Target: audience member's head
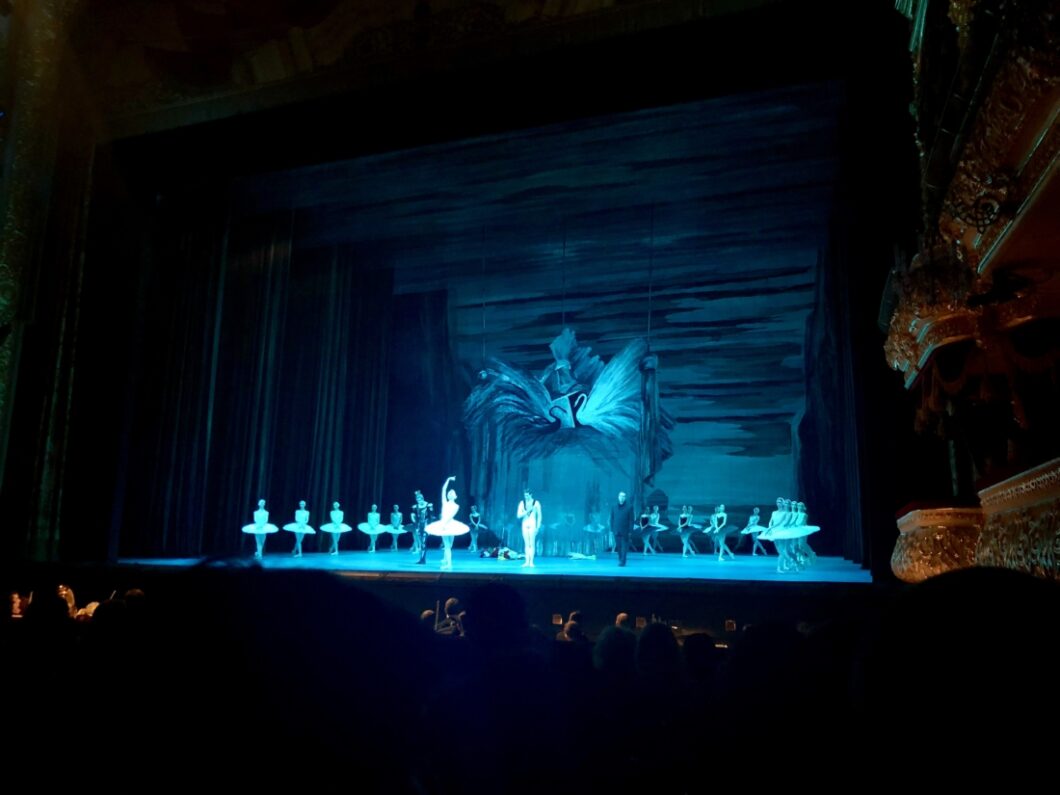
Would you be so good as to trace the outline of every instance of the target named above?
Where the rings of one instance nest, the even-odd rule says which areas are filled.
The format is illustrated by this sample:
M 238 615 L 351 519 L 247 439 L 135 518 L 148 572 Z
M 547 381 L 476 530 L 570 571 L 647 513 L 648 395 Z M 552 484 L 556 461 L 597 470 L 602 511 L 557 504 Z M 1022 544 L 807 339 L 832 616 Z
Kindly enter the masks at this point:
M 564 625 L 563 634 L 566 640 L 574 642 L 584 643 L 588 641 L 587 637 L 582 626 L 579 622 L 571 620 Z
M 638 635 L 636 651 L 636 670 L 642 676 L 656 678 L 676 678 L 681 670 L 681 659 L 679 646 L 670 627 L 663 623 L 651 623 Z
M 462 605 L 459 599 L 455 597 L 450 597 L 445 603 L 444 609 L 446 617 L 455 618 L 461 615 L 462 611 Z
M 593 650 L 593 663 L 595 668 L 606 676 L 615 679 L 630 677 L 634 674 L 635 668 L 636 634 L 624 627 L 614 626 L 605 628 L 598 637 Z

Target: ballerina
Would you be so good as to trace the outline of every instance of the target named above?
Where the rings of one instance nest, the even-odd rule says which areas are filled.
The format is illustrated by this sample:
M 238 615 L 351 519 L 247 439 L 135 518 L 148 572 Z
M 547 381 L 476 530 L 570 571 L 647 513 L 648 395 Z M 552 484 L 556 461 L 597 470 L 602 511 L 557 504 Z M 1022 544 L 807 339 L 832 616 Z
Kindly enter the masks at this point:
M 597 552 L 597 547 L 599 539 L 603 537 L 608 528 L 601 521 L 601 514 L 597 511 L 589 513 L 589 521 L 583 528 L 586 553 L 595 556 Z
M 797 528 L 798 534 L 792 538 L 792 552 L 796 565 L 800 570 L 816 562 L 816 554 L 808 544 L 808 536 L 820 530 L 819 526 L 811 526 L 806 524 L 808 516 L 806 504 L 799 500 L 795 505 L 795 517 L 792 523 L 793 533 Z
M 568 554 L 573 551 L 577 543 L 576 532 L 576 518 L 574 514 L 567 512 L 562 515 L 562 521 L 548 524 L 548 533 L 545 537 L 546 542 L 543 546 L 547 547 L 545 555 L 553 555 Z
M 727 517 L 724 504 L 721 504 L 715 508 L 715 512 L 712 516 L 710 522 L 710 531 L 716 542 L 719 557 L 719 561 L 724 561 L 726 552 L 731 560 L 735 557 L 733 552 L 727 545 L 725 540 L 728 532 L 724 530 L 727 524 Z
M 682 506 L 682 511 L 679 517 L 678 528 L 683 547 L 683 557 L 695 556 L 699 553 L 694 544 L 693 537 L 694 532 L 702 528 L 692 522 L 693 514 L 692 506 Z
M 390 518 L 390 524 L 384 530 L 392 535 L 392 542 L 391 551 L 398 551 L 398 542 L 399 536 L 407 532 L 403 525 L 403 515 L 398 505 L 394 504 L 392 508 L 392 512 Z
M 353 528 L 343 522 L 344 514 L 340 507 L 340 503 L 337 501 L 333 503 L 333 508 L 329 516 L 332 521 L 328 524 L 324 525 L 319 529 L 323 532 L 329 533 L 331 537 L 331 542 L 330 555 L 338 555 L 339 539 L 342 534 L 352 531 Z
M 768 526 L 759 536 L 759 540 L 769 540 L 773 542 L 778 552 L 778 559 L 777 572 L 784 572 L 792 570 L 793 564 L 789 551 L 790 541 L 788 537 L 784 532 L 794 517 L 791 511 L 791 502 L 784 498 L 777 498 L 776 503 L 776 509 L 772 512 Z
M 638 527 L 642 542 L 642 554 L 645 555 L 656 553 L 653 543 L 653 538 L 655 529 L 651 521 L 651 513 L 648 508 L 645 508 L 638 521 Z
M 768 556 L 768 552 L 761 542 L 759 538 L 764 529 L 760 525 L 760 509 L 755 507 L 751 516 L 749 516 L 747 526 L 741 530 L 741 535 L 750 535 L 753 541 L 752 556 L 757 556 L 759 548 L 762 552 L 762 554 Z
M 480 532 L 484 530 L 488 530 L 488 526 L 481 521 L 481 515 L 478 509 L 477 505 L 472 505 L 469 516 L 470 520 L 470 540 L 469 552 L 478 552 L 478 537 Z
M 649 520 L 654 530 L 651 537 L 652 544 L 656 552 L 662 551 L 662 545 L 659 537 L 661 533 L 670 530 L 669 526 L 662 523 L 660 509 L 658 505 L 653 505 L 652 510 L 649 516 Z
M 372 504 L 371 510 L 367 515 L 367 521 L 358 524 L 358 529 L 370 537 L 370 541 L 368 553 L 376 553 L 376 543 L 379 535 L 386 531 L 386 528 L 381 525 L 381 518 L 376 504 Z
M 280 531 L 277 526 L 268 522 L 269 513 L 265 508 L 266 502 L 263 498 L 258 500 L 258 509 L 253 512 L 254 523 L 243 526 L 242 533 L 254 535 L 256 544 L 255 559 L 262 560 L 266 535 Z
M 315 529 L 308 525 L 310 513 L 306 508 L 306 502 L 302 500 L 294 514 L 295 522 L 283 525 L 283 530 L 294 533 L 295 537 L 295 545 L 292 551 L 292 556 L 302 558 L 302 546 L 305 534 L 315 534 Z
M 521 566 L 533 568 L 536 550 L 537 536 L 542 520 L 542 512 L 540 502 L 534 499 L 531 490 L 527 488 L 517 510 L 517 516 L 521 523 L 525 554 L 525 561 Z
M 455 480 L 455 476 L 450 476 L 443 485 L 441 491 L 442 506 L 440 519 L 427 525 L 425 529 L 426 534 L 441 537 L 444 549 L 443 561 L 441 569 L 452 570 L 452 547 L 455 536 L 469 533 L 470 529 L 467 525 L 455 519 L 460 507 L 456 501 L 457 493 L 448 486 Z

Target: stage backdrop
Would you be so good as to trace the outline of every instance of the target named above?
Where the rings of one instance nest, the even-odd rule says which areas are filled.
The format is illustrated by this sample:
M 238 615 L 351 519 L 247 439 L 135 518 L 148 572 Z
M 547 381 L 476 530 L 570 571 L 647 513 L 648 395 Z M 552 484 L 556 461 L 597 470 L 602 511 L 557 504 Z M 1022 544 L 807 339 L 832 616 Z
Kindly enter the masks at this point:
M 808 345 L 820 349 L 807 324 L 819 287 L 818 260 L 827 229 L 837 170 L 837 118 L 843 97 L 834 85 L 817 85 L 647 110 L 390 153 L 252 179 L 243 186 L 238 203 L 246 212 L 272 212 L 282 203 L 299 207 L 298 245 L 352 245 L 375 252 L 373 262 L 392 271 L 395 295 L 391 321 L 402 336 L 391 386 L 387 468 L 379 503 L 408 505 L 412 487 L 433 495 L 447 475 L 456 474 L 461 505 L 481 502 L 491 526 L 515 525 L 514 511 L 524 485 L 534 488 L 545 503 L 545 525 L 568 521 L 583 525 L 621 489 L 660 501 L 668 522 L 675 522 L 679 505 L 693 504 L 699 517 L 724 502 L 731 520 L 742 524 L 754 505 L 768 513 L 777 496 L 800 498 L 797 454 L 818 454 L 812 445 L 793 446 L 795 428 L 806 407 Z M 636 448 L 603 461 L 573 447 L 560 456 L 529 457 L 458 425 L 459 406 L 494 360 L 535 375 L 556 360 L 548 346 L 567 327 L 606 364 L 634 340 L 642 340 L 657 360 L 658 404 L 674 423 L 668 434 L 672 454 L 647 481 Z M 836 505 L 810 505 L 810 512 L 828 527 Z M 814 471 L 828 471 L 829 462 L 816 462 Z
M 828 472 L 828 460 L 800 467 L 799 456 L 820 455 L 835 445 L 792 445 L 807 396 L 808 350 L 819 357 L 825 326 L 830 340 L 838 334 L 830 308 L 818 306 L 815 325 L 807 325 L 822 278 L 818 265 L 835 189 L 841 92 L 833 85 L 813 85 L 620 114 L 240 179 L 207 209 L 192 191 L 154 209 L 153 259 L 139 265 L 137 309 L 120 307 L 121 327 L 134 335 L 130 382 L 119 387 L 125 411 L 111 529 L 124 553 L 202 553 L 244 549 L 238 530 L 260 495 L 281 525 L 306 498 L 319 525 L 332 499 L 342 499 L 352 525 L 374 504 L 407 510 L 415 487 L 434 499 L 445 476 L 455 475 L 464 520 L 473 501 L 481 504 L 487 524 L 504 534 L 526 484 L 543 499 L 545 527 L 580 527 L 605 514 L 620 489 L 659 505 L 672 525 L 682 504 L 694 505 L 700 521 L 719 503 L 740 526 L 755 505 L 767 515 L 777 496 L 799 498 L 797 471 Z M 464 421 L 464 403 L 488 371 L 503 365 L 536 378 L 559 358 L 550 346 L 566 328 L 605 366 L 635 343 L 643 403 L 658 407 L 646 425 L 617 433 L 610 454 L 571 443 L 531 457 Z M 816 543 L 824 551 L 837 549 L 847 506 L 810 504 L 810 516 L 825 526 Z

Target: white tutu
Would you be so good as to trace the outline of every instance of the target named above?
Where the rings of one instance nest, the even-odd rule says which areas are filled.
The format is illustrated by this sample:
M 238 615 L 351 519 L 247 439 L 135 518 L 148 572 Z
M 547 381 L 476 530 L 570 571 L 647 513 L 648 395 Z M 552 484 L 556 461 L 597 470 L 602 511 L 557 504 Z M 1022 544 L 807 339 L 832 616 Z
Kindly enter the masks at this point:
M 455 519 L 451 519 L 447 521 L 441 520 L 429 523 L 425 529 L 426 533 L 433 536 L 454 536 L 466 534 L 470 532 L 469 526 Z
M 275 533 L 279 531 L 279 529 L 276 525 L 269 523 L 260 525 L 258 524 L 249 524 L 242 527 L 242 532 L 247 534 L 262 535 Z
M 290 523 L 283 526 L 283 530 L 296 533 L 315 534 L 316 532 L 314 528 L 308 525 L 300 525 L 296 523 Z
M 800 525 L 794 526 L 785 526 L 777 527 L 766 531 L 759 535 L 759 540 L 782 540 L 800 538 L 808 536 L 821 530 L 818 526 Z
M 366 534 L 372 536 L 376 536 L 386 532 L 386 527 L 382 525 L 371 525 L 366 522 L 358 523 L 357 529 Z
M 393 535 L 397 535 L 404 534 L 410 532 L 403 526 L 388 525 L 384 527 L 384 531 Z
M 329 523 L 319 528 L 323 532 L 337 534 L 351 532 L 353 528 L 344 523 L 339 524 Z

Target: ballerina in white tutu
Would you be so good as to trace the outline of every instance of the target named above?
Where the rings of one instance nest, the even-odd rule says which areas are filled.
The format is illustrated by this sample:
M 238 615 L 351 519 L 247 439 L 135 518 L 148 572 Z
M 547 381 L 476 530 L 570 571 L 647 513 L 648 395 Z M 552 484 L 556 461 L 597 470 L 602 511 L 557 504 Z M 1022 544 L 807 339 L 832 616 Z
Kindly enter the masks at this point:
M 305 534 L 315 534 L 315 529 L 308 525 L 310 513 L 306 508 L 306 501 L 300 501 L 299 506 L 294 515 L 296 521 L 283 526 L 283 530 L 294 533 L 295 535 L 295 544 L 292 554 L 295 557 L 302 557 L 302 545 Z
M 752 556 L 757 556 L 759 550 L 761 550 L 762 554 L 768 556 L 768 552 L 759 539 L 760 534 L 763 532 L 764 528 L 760 526 L 760 508 L 754 507 L 752 515 L 748 517 L 748 522 L 745 528 L 741 530 L 741 535 L 750 535 L 753 541 Z
M 809 535 L 820 531 L 819 526 L 811 526 L 807 524 L 808 516 L 807 505 L 799 500 L 795 505 L 795 518 L 792 525 L 800 532 L 793 540 L 792 553 L 797 566 L 800 570 L 815 563 L 817 556 L 809 545 L 808 540 Z
M 392 542 L 391 551 L 398 551 L 398 542 L 399 536 L 408 532 L 403 525 L 403 514 L 397 504 L 393 505 L 390 520 L 390 525 L 385 528 L 385 531 L 391 534 L 392 538 Z
M 777 571 L 781 573 L 796 572 L 813 563 L 816 557 L 808 543 L 807 537 L 821 529 L 817 526 L 806 525 L 807 515 L 805 505 L 796 501 L 780 498 L 777 502 L 778 510 L 773 513 L 769 526 L 761 535 L 762 540 L 772 540 L 778 551 L 778 562 Z
M 455 480 L 454 476 L 450 476 L 445 482 L 441 490 L 441 518 L 428 524 L 425 529 L 427 534 L 440 537 L 443 543 L 444 553 L 441 569 L 452 570 L 452 547 L 455 536 L 469 533 L 470 529 L 467 525 L 455 519 L 460 507 L 456 501 L 456 491 L 448 487 Z
M 339 541 L 341 535 L 352 531 L 353 528 L 343 522 L 344 514 L 340 507 L 340 502 L 333 502 L 333 508 L 329 515 L 331 522 L 321 527 L 320 531 L 330 534 L 331 538 L 331 542 L 330 555 L 338 555 Z
M 358 524 L 358 530 L 369 536 L 370 542 L 368 553 L 376 553 L 376 543 L 379 535 L 387 531 L 385 527 L 381 525 L 381 517 L 378 511 L 377 505 L 373 504 L 370 511 L 367 515 L 367 521 Z
M 268 522 L 269 513 L 265 508 L 266 502 L 263 498 L 258 503 L 258 507 L 253 514 L 254 522 L 243 527 L 241 532 L 254 535 L 256 544 L 255 559 L 262 560 L 266 536 L 279 531 L 277 526 Z

